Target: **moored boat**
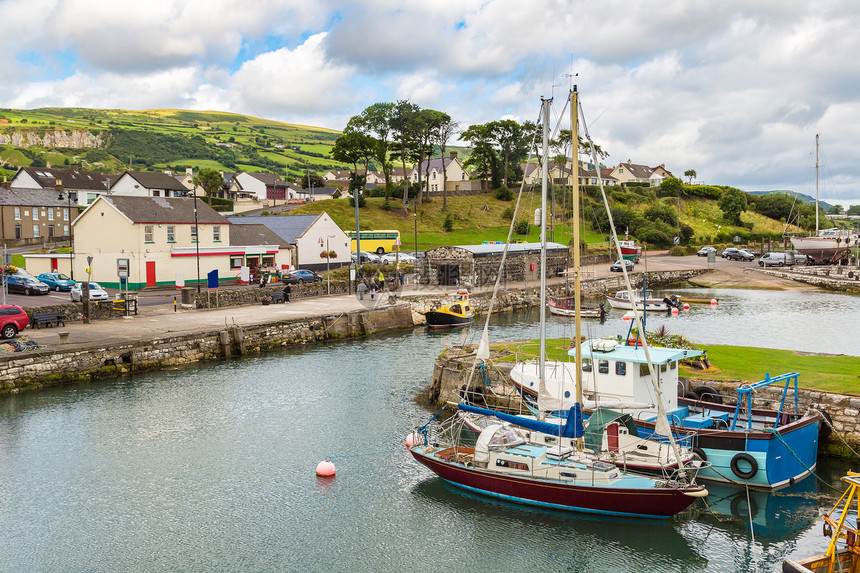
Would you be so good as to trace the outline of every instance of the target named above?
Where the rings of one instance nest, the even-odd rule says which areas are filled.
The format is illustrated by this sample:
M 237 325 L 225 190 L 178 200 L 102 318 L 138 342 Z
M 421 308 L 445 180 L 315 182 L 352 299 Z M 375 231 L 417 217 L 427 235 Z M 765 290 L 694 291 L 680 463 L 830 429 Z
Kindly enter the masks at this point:
M 558 316 L 562 316 L 573 317 L 576 312 L 577 303 L 575 297 L 560 297 L 549 301 L 548 306 L 551 314 Z M 604 307 L 604 303 L 600 303 L 598 307 L 590 308 L 580 308 L 580 316 L 584 318 L 605 318 L 606 312 Z
M 468 291 L 460 290 L 457 294 L 457 299 L 446 303 L 437 302 L 432 305 L 424 314 L 428 327 L 436 329 L 441 328 L 449 328 L 470 325 L 474 320 L 474 313 L 471 307 L 468 296 Z
M 831 228 L 820 230 L 816 236 L 806 237 L 791 237 L 792 246 L 799 252 L 807 256 L 814 263 L 835 263 L 847 257 L 851 248 L 860 245 L 860 236 L 852 229 L 843 229 Z
M 618 245 L 620 248 L 623 259 L 633 260 L 634 262 L 638 262 L 641 255 L 642 250 L 641 246 L 636 245 L 634 241 L 626 238 L 623 240 L 619 240 Z
M 656 299 L 651 291 L 645 291 L 644 299 L 637 291 L 632 302 L 627 290 L 616 292 L 614 296 L 607 297 L 612 308 L 627 310 L 632 310 L 635 302 L 638 310 L 659 311 L 666 311 L 670 308 L 666 299 Z

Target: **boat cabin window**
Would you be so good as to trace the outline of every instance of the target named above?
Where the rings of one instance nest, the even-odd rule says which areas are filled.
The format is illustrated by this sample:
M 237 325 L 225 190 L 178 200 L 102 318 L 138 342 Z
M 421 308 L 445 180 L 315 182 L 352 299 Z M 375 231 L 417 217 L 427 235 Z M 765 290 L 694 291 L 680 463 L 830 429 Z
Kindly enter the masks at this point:
M 615 367 L 616 375 L 623 376 L 627 375 L 626 374 L 626 362 L 620 361 L 619 361 L 615 363 Z
M 669 363 L 670 369 L 674 370 L 675 369 L 677 368 L 677 361 L 673 361 Z
M 582 362 L 582 371 L 585 372 L 591 372 L 592 370 L 592 363 L 591 359 L 583 359 Z
M 470 312 L 470 307 L 469 305 L 465 305 L 464 308 L 464 313 L 466 313 Z
M 608 360 L 599 360 L 598 363 L 598 371 L 599 373 L 608 374 L 609 371 Z
M 557 437 L 553 436 L 545 436 L 544 438 L 544 442 L 548 444 L 556 444 L 558 440 Z
M 650 375 L 649 371 L 648 364 L 646 363 L 640 363 L 639 368 L 639 373 L 640 377 L 645 377 Z
M 452 313 L 460 314 L 462 313 L 461 306 L 458 304 L 454 305 L 453 304 L 450 308 Z
M 528 464 L 522 462 L 518 462 L 510 460 L 501 459 L 497 459 L 496 464 L 499 467 L 504 467 L 517 470 L 529 470 Z
M 664 363 L 660 365 L 660 372 L 666 372 L 667 370 L 667 365 L 668 364 Z

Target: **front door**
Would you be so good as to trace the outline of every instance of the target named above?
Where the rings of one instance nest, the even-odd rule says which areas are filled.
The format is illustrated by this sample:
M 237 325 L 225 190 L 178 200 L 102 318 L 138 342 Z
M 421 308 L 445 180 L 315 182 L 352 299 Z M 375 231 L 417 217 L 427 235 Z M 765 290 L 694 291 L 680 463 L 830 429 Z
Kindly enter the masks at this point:
M 156 263 L 153 261 L 146 261 L 146 286 L 156 286 Z
M 51 269 L 52 271 L 56 269 L 58 269 L 58 259 L 56 258 L 51 258 Z

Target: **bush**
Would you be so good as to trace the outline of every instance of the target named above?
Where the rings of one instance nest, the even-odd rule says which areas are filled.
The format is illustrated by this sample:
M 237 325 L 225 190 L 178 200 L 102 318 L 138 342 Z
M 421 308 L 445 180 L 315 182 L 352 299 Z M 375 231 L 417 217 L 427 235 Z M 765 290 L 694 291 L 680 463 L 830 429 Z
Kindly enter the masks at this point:
M 446 216 L 445 218 L 442 226 L 444 231 L 449 232 L 453 231 L 453 220 L 451 216 L 451 215 L 450 211 Z
M 503 185 L 497 189 L 495 193 L 495 198 L 502 201 L 511 201 L 514 197 L 514 193 L 509 189 Z
M 521 235 L 528 235 L 530 226 L 528 220 L 520 220 L 515 224 L 514 229 L 514 233 Z
M 386 196 L 380 208 L 385 211 L 387 212 L 392 210 L 392 208 L 388 197 Z
M 512 220 L 514 215 L 514 211 L 512 207 L 508 207 L 502 211 L 501 216 L 503 219 L 508 220 Z
M 688 254 L 687 250 L 684 246 L 676 245 L 670 249 L 668 254 L 671 256 L 684 256 Z

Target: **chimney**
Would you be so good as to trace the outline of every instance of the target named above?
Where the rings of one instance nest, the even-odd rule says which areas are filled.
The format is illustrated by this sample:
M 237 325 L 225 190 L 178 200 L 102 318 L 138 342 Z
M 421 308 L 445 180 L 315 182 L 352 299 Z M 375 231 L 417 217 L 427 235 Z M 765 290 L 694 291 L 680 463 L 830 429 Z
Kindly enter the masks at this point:
M 75 162 L 71 163 L 70 168 L 74 171 L 78 171 L 79 169 L 79 164 L 76 160 Z
M 170 176 L 172 175 L 172 172 L 170 168 L 166 168 L 168 169 L 165 169 L 164 173 Z
M 193 176 L 193 168 L 191 167 L 187 167 L 186 170 L 186 174 L 190 176 Z
M 450 159 L 456 159 L 458 155 L 458 152 L 456 151 L 450 151 Z

